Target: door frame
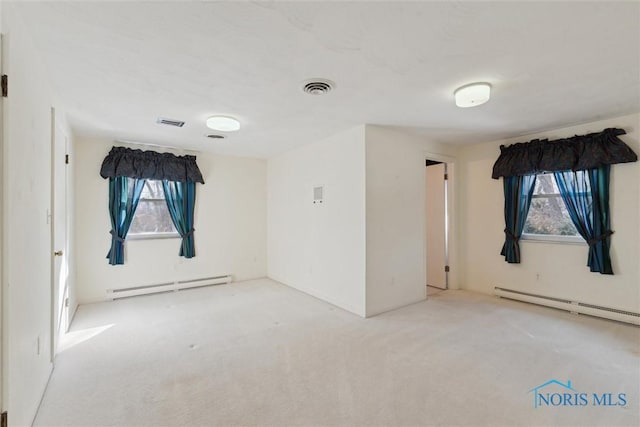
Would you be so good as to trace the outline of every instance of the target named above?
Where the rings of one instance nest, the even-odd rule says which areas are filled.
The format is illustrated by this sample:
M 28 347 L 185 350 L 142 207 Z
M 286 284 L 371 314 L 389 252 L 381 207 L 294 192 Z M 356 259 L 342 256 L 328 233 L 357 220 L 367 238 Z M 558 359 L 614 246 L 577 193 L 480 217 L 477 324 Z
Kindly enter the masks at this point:
M 426 201 L 426 220 L 427 240 L 426 253 L 427 279 L 426 283 L 427 287 L 443 290 L 448 290 L 449 275 L 447 267 L 449 266 L 448 217 L 447 188 L 447 178 L 448 164 L 437 160 L 427 159 L 426 170 L 427 179 L 425 183 L 427 190 Z M 437 222 L 436 230 L 442 225 L 441 234 L 437 233 L 439 238 L 443 239 L 442 246 L 430 247 L 429 244 L 433 244 L 433 234 L 429 240 L 432 220 Z M 430 267 L 436 267 L 435 258 L 439 261 L 442 255 L 442 264 L 437 263 L 437 272 L 430 272 Z M 428 214 L 434 214 L 434 207 L 438 214 L 435 218 Z M 435 194 L 429 192 L 436 191 Z M 442 277 L 442 281 L 438 280 Z
M 456 182 L 456 171 L 457 158 L 453 156 L 445 155 L 438 153 L 423 151 L 423 161 L 429 160 L 438 161 L 445 164 L 445 168 L 448 178 L 445 183 L 445 262 L 449 267 L 449 271 L 445 273 L 446 283 L 446 289 L 459 289 L 459 271 L 457 251 L 458 251 L 458 216 L 456 208 L 456 194 L 455 190 Z M 427 198 L 426 178 L 426 167 L 424 167 L 423 183 L 425 194 L 425 203 Z M 426 233 L 424 233 L 423 239 L 424 249 L 424 253 L 427 254 L 427 249 Z M 426 277 L 426 258 L 425 260 L 425 279 Z

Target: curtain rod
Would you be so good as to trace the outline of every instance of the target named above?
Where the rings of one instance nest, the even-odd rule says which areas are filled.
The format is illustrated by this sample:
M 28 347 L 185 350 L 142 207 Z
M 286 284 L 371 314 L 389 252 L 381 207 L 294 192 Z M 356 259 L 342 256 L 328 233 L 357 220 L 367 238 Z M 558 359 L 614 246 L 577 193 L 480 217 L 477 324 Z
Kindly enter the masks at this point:
M 171 146 L 162 145 L 160 144 L 136 141 L 128 140 L 118 139 L 113 142 L 135 145 L 138 145 L 150 147 L 156 147 L 165 149 L 178 150 L 176 151 L 195 153 L 200 153 L 200 151 L 196 150 L 189 149 Z

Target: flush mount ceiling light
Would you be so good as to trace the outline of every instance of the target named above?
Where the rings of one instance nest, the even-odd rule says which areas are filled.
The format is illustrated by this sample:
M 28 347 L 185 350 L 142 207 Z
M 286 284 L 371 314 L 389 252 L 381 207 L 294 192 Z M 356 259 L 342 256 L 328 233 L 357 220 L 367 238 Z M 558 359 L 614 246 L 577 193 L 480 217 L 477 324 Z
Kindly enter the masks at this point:
M 472 83 L 459 88 L 454 91 L 456 106 L 463 108 L 477 106 L 486 103 L 490 98 L 490 92 L 491 86 L 487 83 Z
M 208 128 L 218 131 L 227 132 L 231 132 L 236 131 L 240 129 L 240 122 L 236 119 L 232 117 L 226 116 L 212 116 L 207 119 L 206 124 Z

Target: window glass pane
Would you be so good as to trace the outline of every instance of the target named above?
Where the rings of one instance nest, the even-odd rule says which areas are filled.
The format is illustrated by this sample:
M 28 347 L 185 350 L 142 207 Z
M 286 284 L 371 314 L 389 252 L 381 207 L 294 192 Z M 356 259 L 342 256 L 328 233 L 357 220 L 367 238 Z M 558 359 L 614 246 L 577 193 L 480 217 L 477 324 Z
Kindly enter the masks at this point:
M 538 195 L 559 194 L 559 191 L 555 179 L 552 174 L 539 174 L 536 179 L 536 183 L 534 191 L 534 195 Z
M 141 201 L 144 199 L 164 199 L 164 193 L 163 189 L 162 182 L 158 180 L 146 180 L 146 181 L 141 194 Z
M 553 174 L 540 174 L 537 175 L 533 198 L 527 219 L 525 223 L 524 233 L 529 234 L 567 236 L 579 236 L 579 235 L 573 224 L 563 201 L 561 197 Z
M 533 234 L 573 236 L 577 236 L 578 234 L 570 218 L 563 201 L 560 196 L 553 196 L 541 198 L 533 198 L 527 219 L 525 224 L 524 233 Z
M 170 216 L 164 197 L 164 193 L 161 181 L 151 180 L 147 180 L 143 189 L 137 209 L 129 231 L 130 234 L 149 233 L 177 233 Z

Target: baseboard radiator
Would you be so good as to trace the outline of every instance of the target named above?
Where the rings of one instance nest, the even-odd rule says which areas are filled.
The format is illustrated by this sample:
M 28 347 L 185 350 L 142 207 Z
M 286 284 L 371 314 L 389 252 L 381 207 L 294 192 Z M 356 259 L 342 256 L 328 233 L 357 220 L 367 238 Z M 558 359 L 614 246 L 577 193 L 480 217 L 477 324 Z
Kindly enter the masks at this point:
M 232 283 L 232 275 L 217 276 L 180 281 L 160 283 L 133 287 L 113 289 L 106 290 L 108 298 L 113 300 L 117 299 L 150 294 L 177 291 L 192 288 Z
M 589 315 L 608 319 L 632 324 L 640 326 L 640 313 L 638 313 L 606 307 L 564 299 L 529 293 L 498 287 L 494 287 L 495 295 L 503 298 L 536 304 L 564 310 L 568 311 L 572 313 Z

